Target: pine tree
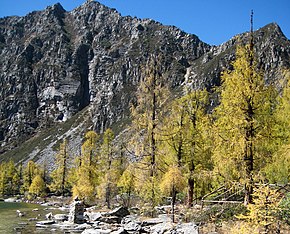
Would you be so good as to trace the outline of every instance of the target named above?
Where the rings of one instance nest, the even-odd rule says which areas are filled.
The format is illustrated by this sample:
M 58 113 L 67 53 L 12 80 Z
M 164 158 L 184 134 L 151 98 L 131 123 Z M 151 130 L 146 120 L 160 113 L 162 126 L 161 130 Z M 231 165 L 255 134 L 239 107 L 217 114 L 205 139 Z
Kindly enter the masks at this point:
M 233 71 L 228 71 L 223 73 L 220 97 L 220 104 L 215 111 L 217 120 L 215 124 L 217 132 L 215 142 L 216 146 L 215 153 L 215 163 L 217 172 L 222 177 L 225 182 L 242 182 L 245 186 L 245 204 L 251 202 L 252 198 L 254 178 L 254 172 L 258 172 L 261 168 L 269 155 L 267 152 L 265 145 L 270 138 L 269 134 L 271 127 L 272 119 L 271 99 L 272 95 L 270 87 L 266 86 L 263 77 L 257 69 L 257 64 L 254 59 L 253 49 L 251 45 L 244 46 L 238 45 L 236 53 L 236 59 L 233 64 Z

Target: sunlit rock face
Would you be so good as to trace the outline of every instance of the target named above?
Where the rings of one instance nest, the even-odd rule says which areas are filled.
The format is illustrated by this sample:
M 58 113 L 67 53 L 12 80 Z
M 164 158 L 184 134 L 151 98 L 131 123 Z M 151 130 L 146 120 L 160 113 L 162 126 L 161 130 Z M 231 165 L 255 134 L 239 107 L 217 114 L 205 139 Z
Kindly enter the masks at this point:
M 0 154 L 18 146 L 38 133 L 62 122 L 67 121 L 85 109 L 89 109 L 89 118 L 93 129 L 100 132 L 116 122 L 128 117 L 129 107 L 139 83 L 143 78 L 143 70 L 150 56 L 163 55 L 162 72 L 168 78 L 168 83 L 172 89 L 184 86 L 191 88 L 211 88 L 220 83 L 220 72 L 230 67 L 230 63 L 235 57 L 235 45 L 250 38 L 247 33 L 235 37 L 229 41 L 219 46 L 211 46 L 199 40 L 197 36 L 186 33 L 173 26 L 166 26 L 149 19 L 141 19 L 121 16 L 116 10 L 108 8 L 95 1 L 89 1 L 70 12 L 66 12 L 59 3 L 41 11 L 33 12 L 24 17 L 8 17 L 0 19 Z M 276 24 L 270 24 L 255 32 L 255 45 L 258 55 L 260 68 L 265 70 L 265 79 L 269 81 L 274 80 L 279 80 L 278 70 L 283 67 L 289 67 L 289 59 L 290 49 L 289 42 Z

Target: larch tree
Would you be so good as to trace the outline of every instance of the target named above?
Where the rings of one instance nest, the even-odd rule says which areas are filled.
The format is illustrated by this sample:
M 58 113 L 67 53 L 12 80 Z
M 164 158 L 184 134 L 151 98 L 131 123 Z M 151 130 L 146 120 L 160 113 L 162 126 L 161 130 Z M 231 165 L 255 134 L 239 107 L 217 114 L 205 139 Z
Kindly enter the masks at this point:
M 46 193 L 46 185 L 44 180 L 42 176 L 38 174 L 38 175 L 35 176 L 32 181 L 31 185 L 29 187 L 29 194 L 33 196 L 33 197 L 36 196 L 44 196 Z
M 9 162 L 4 162 L 0 164 L 0 194 L 3 195 L 15 195 L 20 193 L 21 177 L 19 169 L 15 166 L 14 162 L 10 160 Z
M 236 217 L 244 221 L 232 229 L 230 233 L 252 234 L 251 233 L 255 234 L 264 233 L 280 233 L 279 220 L 279 214 L 281 214 L 281 210 L 280 206 L 282 199 L 282 194 L 276 189 L 271 188 L 266 185 L 261 186 L 261 187 L 254 189 L 253 198 L 253 203 L 247 206 L 247 210 L 248 212 L 244 215 L 242 214 Z
M 131 203 L 131 196 L 134 194 L 135 190 L 136 175 L 135 168 L 134 164 L 130 164 L 127 168 L 122 174 L 118 181 L 117 185 L 121 193 L 121 196 L 123 200 L 123 205 L 128 208 L 130 207 Z
M 23 193 L 28 192 L 31 184 L 34 178 L 38 175 L 43 175 L 43 172 L 39 166 L 34 162 L 30 160 L 27 164 L 25 168 L 24 167 L 23 176 L 23 184 L 22 189 Z
M 252 203 L 252 198 L 254 178 L 254 172 L 258 172 L 263 166 L 263 162 L 270 156 L 265 149 L 265 145 L 268 140 L 272 121 L 271 90 L 270 86 L 266 86 L 262 75 L 258 70 L 254 54 L 253 43 L 245 46 L 238 45 L 236 52 L 236 59 L 233 63 L 233 70 L 222 73 L 222 84 L 220 88 L 220 105 L 215 109 L 216 119 L 215 126 L 217 131 L 215 135 L 215 150 L 214 155 L 216 171 L 221 177 L 224 182 L 238 182 L 244 184 L 245 188 L 244 204 Z
M 274 133 L 274 138 L 273 140 L 275 148 L 272 160 L 268 162 L 265 168 L 265 172 L 267 180 L 271 183 L 279 183 L 286 184 L 290 182 L 290 118 L 289 120 L 290 112 L 290 71 L 284 71 L 282 75 L 284 79 L 282 79 L 283 82 L 281 95 L 278 96 L 277 101 L 277 106 L 274 113 L 275 124 Z
M 102 182 L 101 186 L 105 189 L 101 189 L 100 193 L 104 192 L 105 198 L 105 202 L 108 208 L 112 207 L 110 202 L 112 195 L 113 189 L 116 188 L 116 182 L 117 180 L 116 175 L 116 171 L 117 169 L 114 164 L 115 160 L 113 156 L 114 156 L 114 147 L 113 145 L 114 135 L 113 131 L 109 128 L 104 132 L 103 141 L 101 147 L 99 170 L 103 171 L 102 172 Z
M 92 131 L 88 131 L 85 135 L 85 139 L 82 145 L 82 152 L 80 164 L 77 168 L 77 179 L 76 183 L 73 187 L 73 196 L 77 196 L 86 202 L 91 202 L 95 198 L 96 194 L 96 189 L 99 182 L 98 171 L 96 165 L 99 159 L 99 136 L 96 132 Z
M 136 134 L 135 135 L 135 143 L 138 147 L 138 149 L 134 151 L 142 162 L 142 171 L 143 169 L 142 178 L 138 179 L 142 183 L 141 190 L 147 190 L 140 193 L 144 195 L 146 200 L 150 200 L 153 207 L 156 203 L 158 194 L 158 187 L 157 182 L 158 178 L 158 162 L 161 156 L 158 151 L 158 147 L 160 136 L 160 131 L 162 124 L 162 120 L 167 102 L 169 97 L 169 90 L 167 87 L 165 78 L 166 72 L 162 70 L 162 59 L 159 55 L 158 57 L 151 57 L 148 62 L 145 69 L 144 80 L 142 80 L 137 91 L 137 103 L 131 107 L 132 121 L 132 125 Z
M 66 140 L 64 139 L 62 143 L 60 144 L 58 154 L 57 152 L 56 159 L 56 166 L 55 170 L 51 173 L 52 182 L 50 186 L 50 189 L 55 192 L 64 196 L 66 192 L 70 191 L 69 190 L 68 175 L 68 168 L 69 156 L 67 146 L 68 145 Z
M 169 167 L 168 171 L 164 174 L 161 184 L 160 183 L 161 190 L 163 193 L 163 194 L 168 196 L 168 195 L 172 197 L 171 205 L 172 207 L 172 222 L 175 222 L 175 206 L 177 194 L 182 191 L 183 191 L 184 187 L 185 189 L 186 183 L 180 168 L 178 166 L 174 166 Z
M 183 171 L 186 175 L 187 179 L 188 195 L 188 206 L 193 206 L 194 188 L 198 185 L 196 177 L 203 171 L 212 169 L 211 156 L 211 147 L 210 120 L 206 110 L 209 104 L 208 94 L 206 90 L 194 90 L 173 102 L 169 117 L 167 119 L 167 123 L 164 132 L 166 132 L 165 137 L 167 143 L 172 154 L 175 159 L 174 161 Z

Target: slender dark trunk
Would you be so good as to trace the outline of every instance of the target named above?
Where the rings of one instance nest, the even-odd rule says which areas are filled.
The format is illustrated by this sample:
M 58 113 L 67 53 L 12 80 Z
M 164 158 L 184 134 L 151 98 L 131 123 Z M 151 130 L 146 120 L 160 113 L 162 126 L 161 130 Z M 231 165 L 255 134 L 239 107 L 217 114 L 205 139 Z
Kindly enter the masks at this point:
M 181 167 L 182 165 L 183 148 L 183 141 L 182 137 L 183 133 L 182 135 L 183 127 L 183 111 L 182 114 L 180 118 L 180 126 L 179 137 L 178 142 L 177 153 L 178 167 Z
M 106 187 L 106 200 L 107 208 L 110 209 L 110 203 L 111 189 L 109 182 Z
M 126 207 L 129 208 L 130 208 L 131 194 L 131 190 L 129 190 L 128 193 L 128 197 Z
M 156 166 L 156 138 L 155 133 L 157 125 L 156 122 L 157 103 L 157 99 L 155 91 L 156 87 L 156 76 L 154 73 L 154 76 L 152 86 L 152 96 L 153 94 L 152 101 L 152 114 L 151 119 L 152 123 L 151 138 L 151 180 L 151 197 L 152 207 L 154 210 L 155 200 L 155 183 L 154 178 L 155 180 Z M 152 212 L 152 216 L 154 216 L 153 211 Z
M 155 85 L 155 80 L 153 86 L 153 92 L 152 109 L 152 117 L 151 119 L 152 123 L 151 140 L 151 172 L 151 176 L 154 177 L 155 168 L 156 158 L 156 141 L 155 137 L 156 121 L 156 108 L 157 110 L 156 103 Z
M 192 161 L 191 160 L 190 167 L 190 174 L 188 180 L 188 198 L 187 205 L 188 207 L 192 207 L 193 205 L 194 189 L 194 184 L 195 182 L 193 177 L 193 173 L 195 168 L 194 166 L 194 162 Z
M 253 178 L 254 154 L 254 147 L 253 142 L 255 135 L 254 124 L 254 98 L 252 93 L 247 99 L 246 102 L 247 103 L 246 116 L 247 127 L 246 128 L 245 139 L 246 143 L 244 155 L 244 161 L 246 168 L 245 170 L 246 174 L 245 192 L 244 203 L 246 205 L 253 202 Z M 254 78 L 253 73 L 254 73 L 253 68 L 254 59 L 253 55 L 254 51 L 253 28 L 253 11 L 251 14 L 251 33 L 249 55 L 250 73 L 249 77 L 248 77 L 250 85 L 250 92 L 253 93 L 254 91 L 252 92 L 254 82 Z
M 172 203 L 171 201 L 172 209 L 172 221 L 174 224 L 175 220 L 175 209 L 176 197 L 177 193 L 174 187 L 173 186 L 172 193 Z
M 106 189 L 106 196 L 105 194 L 106 199 L 104 200 L 106 200 L 107 208 L 110 209 L 110 205 L 111 191 L 111 177 L 110 175 L 111 171 L 110 173 L 112 162 L 112 149 L 111 151 L 112 146 L 108 144 L 107 148 L 108 156 L 107 161 L 108 159 L 108 165 L 107 169 L 108 175 Z
M 66 142 L 64 145 L 64 149 L 63 156 L 64 154 L 62 169 L 62 176 L 61 189 L 61 193 L 63 197 L 65 194 L 65 184 L 66 180 L 65 182 L 66 174 L 66 167 L 67 155 Z

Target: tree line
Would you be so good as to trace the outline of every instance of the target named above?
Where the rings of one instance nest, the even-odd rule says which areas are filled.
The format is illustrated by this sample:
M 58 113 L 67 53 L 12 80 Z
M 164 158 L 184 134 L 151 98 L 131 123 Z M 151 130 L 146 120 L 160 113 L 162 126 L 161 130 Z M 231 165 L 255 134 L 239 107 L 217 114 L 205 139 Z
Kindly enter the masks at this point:
M 221 85 L 214 90 L 184 90 L 182 97 L 176 97 L 167 84 L 168 71 L 164 70 L 163 65 L 167 59 L 161 56 L 151 58 L 144 69 L 144 77 L 137 91 L 136 99 L 131 102 L 131 113 L 130 138 L 120 147 L 116 147 L 116 139 L 112 130 L 108 128 L 102 136 L 93 131 L 89 131 L 85 134 L 80 155 L 72 160 L 66 139 L 61 143 L 56 158 L 56 169 L 48 175 L 45 169 L 31 161 L 25 166 L 16 166 L 13 162 L 1 163 L 0 168 L 0 195 L 27 194 L 33 196 L 43 195 L 48 191 L 63 195 L 72 194 L 90 203 L 98 196 L 110 208 L 112 197 L 121 196 L 128 207 L 133 196 L 137 196 L 145 202 L 149 202 L 153 207 L 161 202 L 162 197 L 171 196 L 173 205 L 178 198 L 185 201 L 189 207 L 198 199 L 222 185 L 230 187 L 239 184 L 244 186 L 244 201 L 246 205 L 253 202 L 254 187 L 255 183 L 289 183 L 290 175 L 290 71 L 281 71 L 281 85 L 266 84 L 250 45 L 238 45 L 234 62 L 231 70 L 224 71 L 221 77 Z M 213 97 L 218 97 L 219 103 L 216 107 L 212 105 Z

